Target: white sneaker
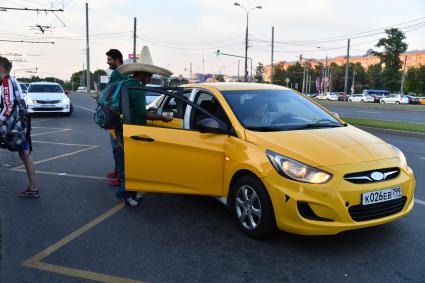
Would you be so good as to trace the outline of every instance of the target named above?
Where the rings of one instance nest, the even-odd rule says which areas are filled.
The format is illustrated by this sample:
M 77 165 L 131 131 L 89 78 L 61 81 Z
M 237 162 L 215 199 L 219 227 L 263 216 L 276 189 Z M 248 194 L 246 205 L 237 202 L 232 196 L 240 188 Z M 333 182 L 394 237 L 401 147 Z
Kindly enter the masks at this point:
M 128 205 L 133 207 L 138 206 L 139 203 L 134 199 L 132 198 L 128 198 L 125 200 Z

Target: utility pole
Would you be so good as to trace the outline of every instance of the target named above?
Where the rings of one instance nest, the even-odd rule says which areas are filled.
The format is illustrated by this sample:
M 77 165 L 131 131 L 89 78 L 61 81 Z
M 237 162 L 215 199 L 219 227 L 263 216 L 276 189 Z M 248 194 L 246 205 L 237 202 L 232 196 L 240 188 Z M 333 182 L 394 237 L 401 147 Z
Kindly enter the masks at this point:
M 137 18 L 135 16 L 134 19 L 134 24 L 133 41 L 133 63 L 136 63 L 136 35 L 137 22 Z
M 245 66 L 244 81 L 247 82 L 248 80 L 248 26 L 249 16 L 247 12 L 246 19 L 246 26 L 245 43 Z
M 89 95 L 90 91 L 90 59 L 89 40 L 89 31 L 88 12 L 88 3 L 85 4 L 86 10 L 86 50 L 87 66 L 86 72 L 87 72 L 86 77 L 87 83 L 86 81 L 87 92 Z
M 311 76 L 310 69 L 308 69 L 308 90 L 307 90 L 310 95 L 311 92 Z
M 404 91 L 404 86 L 406 71 L 407 55 L 405 55 L 404 62 L 403 72 L 402 77 L 401 87 L 400 94 L 403 95 Z
M 275 68 L 273 68 L 274 47 L 274 25 L 272 28 L 272 33 L 271 50 L 271 63 L 270 67 L 271 65 L 270 71 L 271 69 L 270 76 L 270 81 L 272 85 L 273 83 L 273 69 Z
M 190 63 L 190 73 L 189 84 L 192 79 L 192 63 Z
M 238 78 L 238 83 L 240 80 L 240 58 L 238 61 L 238 72 L 237 70 Z
M 305 62 L 303 70 L 303 74 L 302 89 L 302 93 L 303 95 L 305 91 L 306 79 L 306 70 L 307 62 Z
M 351 90 L 351 94 L 353 95 L 355 91 L 355 76 L 356 74 L 355 67 L 354 65 L 353 75 L 352 86 Z
M 346 102 L 347 97 L 346 97 L 348 93 L 348 80 L 349 66 L 350 48 L 350 39 L 348 39 L 347 44 L 347 53 L 346 60 L 345 73 L 344 90 L 345 95 L 344 99 Z
M 204 76 L 205 74 L 205 58 L 203 54 L 202 57 L 203 58 L 202 61 L 202 65 L 203 67 L 202 68 L 202 72 Z

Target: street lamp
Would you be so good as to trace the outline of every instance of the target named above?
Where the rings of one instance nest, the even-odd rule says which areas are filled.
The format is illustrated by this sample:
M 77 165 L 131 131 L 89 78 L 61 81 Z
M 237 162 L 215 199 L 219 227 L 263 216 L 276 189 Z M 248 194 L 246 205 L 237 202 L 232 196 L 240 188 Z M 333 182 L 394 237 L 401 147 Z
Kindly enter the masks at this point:
M 247 82 L 248 80 L 248 30 L 249 18 L 249 14 L 252 10 L 256 9 L 260 9 L 262 8 L 261 6 L 257 6 L 249 9 L 249 10 L 242 5 L 236 2 L 233 4 L 236 6 L 238 6 L 244 9 L 246 13 L 246 25 L 245 44 L 245 68 L 244 81 Z

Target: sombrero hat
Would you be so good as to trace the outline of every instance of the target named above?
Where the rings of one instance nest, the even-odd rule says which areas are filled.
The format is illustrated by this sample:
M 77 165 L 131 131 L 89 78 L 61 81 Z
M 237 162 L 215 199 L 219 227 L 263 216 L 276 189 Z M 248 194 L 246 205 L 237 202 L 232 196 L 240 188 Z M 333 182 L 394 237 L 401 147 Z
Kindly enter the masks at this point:
M 172 75 L 172 72 L 164 68 L 159 67 L 154 65 L 152 59 L 148 46 L 144 46 L 141 53 L 139 58 L 136 63 L 131 63 L 122 65 L 118 67 L 118 71 L 123 74 L 130 74 L 136 72 L 145 72 L 149 73 L 156 74 L 168 77 Z

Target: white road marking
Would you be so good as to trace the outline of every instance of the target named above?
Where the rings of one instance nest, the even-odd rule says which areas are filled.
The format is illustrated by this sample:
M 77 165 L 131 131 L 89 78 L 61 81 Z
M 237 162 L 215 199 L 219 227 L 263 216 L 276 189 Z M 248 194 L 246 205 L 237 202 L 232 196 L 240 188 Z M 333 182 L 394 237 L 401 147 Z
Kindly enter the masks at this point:
M 425 157 L 423 157 L 419 159 L 425 160 Z
M 425 201 L 417 199 L 415 199 L 415 203 L 420 204 L 425 206 Z
M 106 177 L 94 176 L 87 175 L 73 174 L 61 172 L 56 172 L 44 171 L 36 170 L 35 173 L 38 174 L 49 175 L 65 177 L 70 177 L 86 179 L 103 180 L 110 180 Z M 24 169 L 17 169 L 12 171 L 17 172 L 27 173 L 26 172 L 26 170 Z
M 95 145 L 76 144 L 70 143 L 48 142 L 50 141 L 40 141 L 34 140 L 31 142 L 36 143 L 49 144 L 60 145 L 69 146 L 86 147 L 90 147 Z
M 93 113 L 95 112 L 95 110 L 85 107 L 73 104 L 74 107 L 82 109 Z

